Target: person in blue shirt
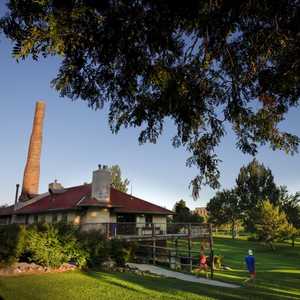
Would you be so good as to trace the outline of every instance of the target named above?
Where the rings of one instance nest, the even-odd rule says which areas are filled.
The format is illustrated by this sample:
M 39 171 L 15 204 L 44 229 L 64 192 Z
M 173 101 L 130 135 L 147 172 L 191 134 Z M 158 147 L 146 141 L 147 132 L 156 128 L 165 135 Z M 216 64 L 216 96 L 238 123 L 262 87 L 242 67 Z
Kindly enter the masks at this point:
M 252 280 L 253 282 L 256 276 L 255 259 L 254 255 L 253 257 L 253 252 L 250 248 L 248 251 L 248 256 L 245 257 L 245 262 L 250 275 L 250 278 L 245 281 L 247 282 L 251 280 Z

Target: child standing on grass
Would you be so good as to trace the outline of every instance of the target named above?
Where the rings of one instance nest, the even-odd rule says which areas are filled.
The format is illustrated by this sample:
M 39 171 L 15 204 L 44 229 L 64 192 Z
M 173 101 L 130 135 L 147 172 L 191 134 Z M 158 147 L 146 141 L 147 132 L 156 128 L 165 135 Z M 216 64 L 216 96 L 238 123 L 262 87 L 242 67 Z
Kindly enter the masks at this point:
M 255 262 L 255 257 L 253 256 L 253 252 L 250 248 L 248 251 L 248 256 L 245 257 L 245 259 L 246 265 L 250 275 L 250 279 L 249 277 L 245 282 L 249 282 L 251 280 L 253 283 L 256 277 Z

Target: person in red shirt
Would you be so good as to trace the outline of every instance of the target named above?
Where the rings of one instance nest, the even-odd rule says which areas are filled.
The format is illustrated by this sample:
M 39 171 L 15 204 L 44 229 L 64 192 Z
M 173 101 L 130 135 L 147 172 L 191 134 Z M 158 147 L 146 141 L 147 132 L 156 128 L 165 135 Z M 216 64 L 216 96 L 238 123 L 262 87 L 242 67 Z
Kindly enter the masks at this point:
M 206 274 L 207 279 L 208 277 L 208 272 L 207 257 L 205 255 L 204 250 L 201 246 L 199 261 L 199 265 L 197 269 L 196 267 L 196 273 L 199 273 L 204 270 Z

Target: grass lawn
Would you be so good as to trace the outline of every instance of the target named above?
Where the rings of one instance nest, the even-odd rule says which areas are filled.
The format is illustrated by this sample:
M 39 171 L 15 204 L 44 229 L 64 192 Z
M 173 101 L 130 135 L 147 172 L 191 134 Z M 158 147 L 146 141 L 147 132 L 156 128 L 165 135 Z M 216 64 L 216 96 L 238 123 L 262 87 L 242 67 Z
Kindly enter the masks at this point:
M 0 295 L 6 300 L 65 299 L 115 299 L 119 300 L 132 299 L 256 299 L 300 299 L 300 248 L 298 244 L 295 249 L 283 244 L 277 245 L 277 250 L 273 252 L 253 242 L 215 238 L 215 253 L 225 256 L 225 263 L 234 269 L 230 271 L 215 272 L 215 279 L 240 283 L 246 278 L 247 274 L 244 270 L 243 259 L 248 248 L 254 249 L 256 255 L 258 279 L 254 287 L 242 287 L 238 289 L 231 289 L 219 288 L 149 275 L 145 276 L 139 276 L 129 273 L 116 273 L 112 274 L 99 272 L 92 272 L 86 273 L 77 271 L 73 272 L 36 275 L 27 275 L 12 277 L 0 277 Z M 199 247 L 198 242 L 193 243 L 195 248 Z

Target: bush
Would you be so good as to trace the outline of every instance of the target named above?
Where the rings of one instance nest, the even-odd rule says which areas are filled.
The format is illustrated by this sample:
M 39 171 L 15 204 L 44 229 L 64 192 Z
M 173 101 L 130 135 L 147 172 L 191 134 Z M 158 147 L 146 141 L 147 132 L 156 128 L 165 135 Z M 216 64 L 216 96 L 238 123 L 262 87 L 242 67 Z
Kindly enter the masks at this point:
M 28 229 L 27 234 L 26 250 L 29 260 L 41 265 L 45 266 L 58 267 L 63 263 L 67 261 L 63 252 L 63 248 L 58 238 L 58 231 L 53 226 L 49 226 L 45 224 L 43 229 L 38 226 L 34 226 Z
M 38 224 L 40 225 L 29 227 L 27 231 L 26 252 L 28 259 L 29 260 L 44 266 L 57 267 L 66 262 L 73 262 L 81 267 L 85 265 L 88 254 L 83 249 L 82 250 L 73 231 L 67 230 L 62 233 L 60 225 Z
M 101 264 L 105 261 L 109 259 L 110 255 L 110 244 L 109 242 L 101 232 L 102 231 L 95 230 L 92 230 L 88 231 L 82 231 L 77 233 L 77 237 L 82 249 L 87 253 L 87 266 L 93 268 L 101 266 Z
M 110 252 L 111 254 L 111 258 L 116 262 L 118 266 L 124 266 L 130 259 L 134 257 L 135 252 L 136 248 L 136 244 L 131 242 L 131 243 L 125 241 L 117 240 L 111 240 L 111 248 Z
M 21 255 L 24 250 L 25 243 L 25 237 L 26 231 L 24 226 L 16 224 L 9 224 L 11 225 L 0 226 L 0 264 L 5 265 L 10 265 L 17 261 Z
M 136 244 L 118 240 L 107 240 L 105 236 L 100 231 L 94 230 L 81 232 L 77 227 L 70 225 L 61 223 L 55 224 L 39 223 L 26 228 L 16 224 L 0 227 L 0 263 L 10 264 L 21 259 L 22 261 L 33 262 L 44 266 L 53 267 L 58 267 L 62 264 L 68 262 L 72 262 L 80 267 L 87 266 L 93 268 L 100 267 L 102 263 L 110 259 L 114 260 L 118 266 L 124 266 L 127 261 L 135 255 Z
M 73 262 L 77 265 L 81 267 L 86 265 L 88 256 L 89 256 L 88 252 L 84 249 L 82 247 L 78 239 L 79 227 L 75 226 L 61 222 L 56 224 L 55 223 L 55 227 L 58 231 L 58 236 L 63 248 L 63 252 L 68 262 Z

